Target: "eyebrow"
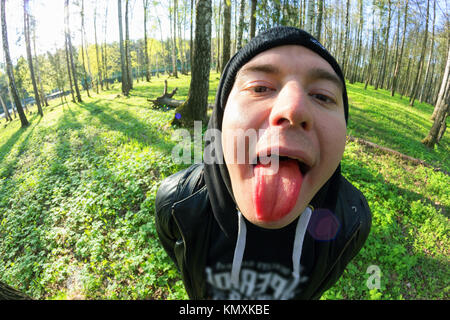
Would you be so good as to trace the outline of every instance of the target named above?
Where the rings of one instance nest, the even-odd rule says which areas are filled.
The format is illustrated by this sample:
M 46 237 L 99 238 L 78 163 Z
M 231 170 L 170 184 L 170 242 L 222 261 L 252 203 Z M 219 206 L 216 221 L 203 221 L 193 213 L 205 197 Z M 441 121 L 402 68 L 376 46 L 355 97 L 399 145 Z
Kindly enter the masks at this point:
M 327 80 L 335 84 L 339 89 L 343 90 L 344 87 L 341 79 L 336 75 L 322 68 L 313 68 L 307 71 L 306 77 L 311 81 L 320 80 Z M 257 64 L 255 65 L 251 65 L 243 68 L 238 72 L 237 77 L 242 76 L 248 73 L 255 72 L 261 72 L 263 73 L 277 75 L 282 73 L 280 69 L 276 66 L 272 64 Z
M 282 72 L 279 68 L 272 64 L 255 64 L 257 65 L 252 65 L 244 67 L 238 72 L 237 76 L 241 76 L 246 74 L 247 73 L 256 72 L 260 72 L 270 74 L 279 74 Z
M 342 80 L 336 75 L 324 69 L 320 68 L 313 68 L 308 71 L 307 76 L 310 80 L 327 80 L 333 83 L 340 89 L 343 91 L 344 87 Z

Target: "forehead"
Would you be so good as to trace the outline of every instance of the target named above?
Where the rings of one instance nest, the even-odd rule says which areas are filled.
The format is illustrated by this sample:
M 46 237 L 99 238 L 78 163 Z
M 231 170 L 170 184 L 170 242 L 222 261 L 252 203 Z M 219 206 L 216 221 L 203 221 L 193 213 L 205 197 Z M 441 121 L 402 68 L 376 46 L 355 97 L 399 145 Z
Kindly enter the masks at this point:
M 313 51 L 305 47 L 297 45 L 286 45 L 273 48 L 260 53 L 254 57 L 248 62 L 244 64 L 237 74 L 236 79 L 251 72 L 282 73 L 305 74 L 313 70 L 318 72 L 320 77 L 323 76 L 336 83 L 340 87 L 342 88 L 342 84 L 340 79 L 330 64 L 322 57 Z

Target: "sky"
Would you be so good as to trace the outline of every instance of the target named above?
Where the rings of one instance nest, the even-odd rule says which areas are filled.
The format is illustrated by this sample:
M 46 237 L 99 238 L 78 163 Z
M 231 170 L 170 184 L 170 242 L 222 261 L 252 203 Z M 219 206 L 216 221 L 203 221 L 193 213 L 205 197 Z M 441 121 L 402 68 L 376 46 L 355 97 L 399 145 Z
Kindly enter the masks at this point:
M 37 37 L 36 44 L 38 54 L 64 47 L 64 0 L 29 0 L 31 13 L 37 20 L 37 26 L 36 33 Z M 106 40 L 109 43 L 119 40 L 118 27 L 117 0 L 84 0 L 85 12 L 85 25 L 87 40 L 90 44 L 94 43 L 93 17 L 95 5 L 97 2 L 97 36 L 99 42 L 104 40 L 103 24 L 106 4 L 108 7 L 108 14 Z M 13 64 L 19 56 L 26 56 L 23 32 L 23 0 L 6 0 L 6 11 L 8 30 L 8 37 Z M 149 24 L 147 28 L 149 35 L 161 39 L 160 27 L 156 24 L 156 17 L 160 17 L 164 39 L 169 35 L 168 7 L 170 0 L 159 1 L 160 5 L 153 7 L 149 14 Z M 143 5 L 142 0 L 129 0 L 132 8 L 129 20 L 130 24 L 130 39 L 143 39 Z M 80 30 L 81 23 L 80 14 L 81 0 L 70 0 L 70 16 L 72 40 L 73 45 L 77 46 L 81 43 Z M 450 7 L 450 0 L 437 0 L 438 5 L 437 14 L 437 20 L 442 19 L 444 11 Z M 3 61 L 3 51 L 0 47 L 0 57 Z M 365 0 L 367 8 L 371 1 Z M 189 39 L 189 30 L 185 35 Z M 126 0 L 122 0 L 123 6 Z
M 32 15 L 36 17 L 37 21 L 36 32 L 36 49 L 38 54 L 48 51 L 53 51 L 64 46 L 64 0 L 30 0 L 30 8 Z M 98 5 L 97 14 L 97 32 L 98 42 L 103 41 L 104 37 L 104 33 L 102 27 L 105 14 L 105 7 L 108 3 L 108 18 L 106 38 L 108 43 L 119 40 L 119 34 L 117 4 L 117 0 L 84 0 L 85 12 L 85 26 L 87 41 L 92 44 L 94 41 L 94 35 L 93 18 L 95 5 L 96 1 Z M 6 16 L 8 31 L 8 37 L 11 56 L 14 62 L 20 56 L 26 55 L 23 33 L 23 0 L 6 0 Z M 130 28 L 130 39 L 136 39 L 143 38 L 144 31 L 143 24 L 143 5 L 142 0 L 130 0 L 130 6 L 134 7 L 129 18 Z M 80 13 L 81 7 L 81 0 L 78 0 L 79 5 L 75 5 L 71 0 L 69 6 L 70 14 L 69 18 L 71 25 L 72 42 L 74 46 L 81 44 L 81 37 L 80 33 L 81 23 Z M 153 27 L 153 32 L 151 23 L 157 20 L 150 17 L 158 14 L 161 18 L 162 30 L 169 30 L 167 23 L 167 12 L 163 14 L 164 8 L 160 7 L 156 12 L 150 12 L 149 23 L 147 29 L 149 33 L 153 33 L 153 37 L 161 38 L 159 28 Z M 0 54 L 3 59 L 3 53 L 0 48 Z M 124 8 L 122 14 L 125 14 Z

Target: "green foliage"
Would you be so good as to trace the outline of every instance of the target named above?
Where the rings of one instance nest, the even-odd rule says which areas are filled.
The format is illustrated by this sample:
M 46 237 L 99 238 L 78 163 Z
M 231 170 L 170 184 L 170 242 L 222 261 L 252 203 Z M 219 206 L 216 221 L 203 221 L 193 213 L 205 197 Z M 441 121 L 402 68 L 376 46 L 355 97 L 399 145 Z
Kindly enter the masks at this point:
M 154 226 L 154 198 L 162 179 L 186 166 L 173 164 L 170 151 L 177 142 L 172 139 L 173 131 L 169 124 L 174 116 L 173 111 L 165 112 L 151 108 L 146 98 L 154 98 L 162 93 L 164 85 L 162 78 L 153 77 L 151 83 L 137 83 L 129 98 L 119 96 L 120 86 L 89 98 L 83 96 L 84 103 L 56 105 L 57 101 L 44 110 L 45 117 L 30 116 L 31 125 L 23 130 L 16 119 L 0 132 L 0 271 L 0 279 L 26 292 L 37 299 L 187 299 L 186 293 L 179 274 L 159 243 Z M 348 266 L 340 280 L 324 294 L 323 299 L 449 299 L 448 247 L 448 214 L 450 205 L 449 176 L 426 167 L 412 165 L 393 156 L 375 152 L 356 143 L 348 142 L 342 163 L 343 174 L 366 195 L 373 214 L 372 231 L 363 249 Z M 364 138 L 448 169 L 448 134 L 434 150 L 421 149 L 420 139 L 432 125 L 428 118 L 432 110 L 431 106 L 420 104 L 414 109 L 408 108 L 406 99 L 388 97 L 383 91 L 363 90 L 359 83 L 348 87 L 351 100 L 349 134 Z M 188 76 L 169 80 L 169 91 L 178 86 L 177 99 L 186 99 L 188 91 Z M 371 265 L 378 265 L 381 271 L 380 289 L 370 289 L 365 285 L 370 275 L 365 271 Z M 209 102 L 213 103 L 219 76 L 211 73 Z

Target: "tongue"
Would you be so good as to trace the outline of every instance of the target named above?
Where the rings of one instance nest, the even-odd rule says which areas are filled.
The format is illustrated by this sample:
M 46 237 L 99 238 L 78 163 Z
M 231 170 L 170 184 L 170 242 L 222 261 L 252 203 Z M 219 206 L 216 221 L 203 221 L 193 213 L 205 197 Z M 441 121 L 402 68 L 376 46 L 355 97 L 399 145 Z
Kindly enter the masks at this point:
M 276 221 L 282 218 L 290 212 L 295 205 L 302 184 L 303 176 L 298 166 L 297 160 L 283 160 L 279 162 L 278 171 L 274 171 L 270 165 L 257 164 L 254 169 L 253 200 L 256 210 L 257 218 L 263 221 Z

